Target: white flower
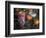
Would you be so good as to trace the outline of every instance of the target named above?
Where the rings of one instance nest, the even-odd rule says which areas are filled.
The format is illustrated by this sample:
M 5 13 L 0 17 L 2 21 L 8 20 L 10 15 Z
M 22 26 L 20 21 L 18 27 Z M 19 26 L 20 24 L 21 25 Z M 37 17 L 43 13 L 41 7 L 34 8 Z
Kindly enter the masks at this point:
M 32 13 L 31 15 L 32 17 L 36 17 L 37 14 L 36 13 Z

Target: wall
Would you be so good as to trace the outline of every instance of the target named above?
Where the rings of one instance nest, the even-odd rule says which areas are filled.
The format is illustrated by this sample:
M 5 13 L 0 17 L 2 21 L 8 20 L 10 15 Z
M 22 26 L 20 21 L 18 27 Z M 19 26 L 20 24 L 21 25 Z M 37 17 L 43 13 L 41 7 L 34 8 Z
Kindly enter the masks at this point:
M 5 0 L 0 0 L 0 38 L 7 38 L 5 37 Z M 14 38 L 46 38 L 46 35 L 37 35 L 37 36 L 24 36 L 24 37 L 21 36 L 21 37 L 14 37 Z M 45 9 L 46 9 L 46 0 L 16 0 L 16 1 L 26 1 L 26 2 L 42 2 L 45 3 Z M 45 28 L 45 32 L 46 32 L 46 28 Z M 46 15 L 45 16 L 46 17 Z M 46 14 L 46 13 L 45 13 Z M 45 20 L 46 21 L 46 20 Z M 45 27 L 46 27 L 46 26 Z

